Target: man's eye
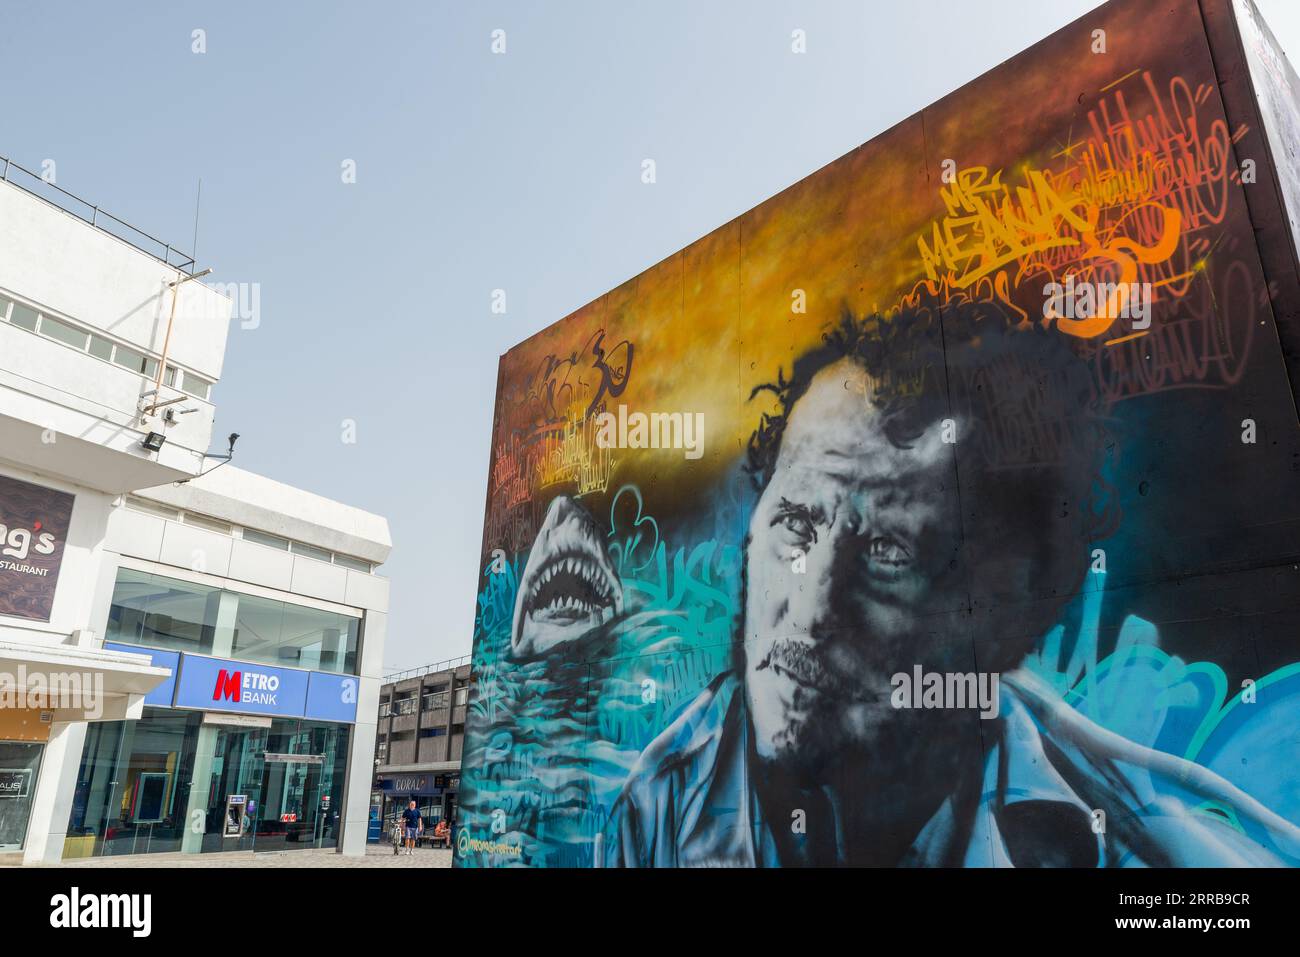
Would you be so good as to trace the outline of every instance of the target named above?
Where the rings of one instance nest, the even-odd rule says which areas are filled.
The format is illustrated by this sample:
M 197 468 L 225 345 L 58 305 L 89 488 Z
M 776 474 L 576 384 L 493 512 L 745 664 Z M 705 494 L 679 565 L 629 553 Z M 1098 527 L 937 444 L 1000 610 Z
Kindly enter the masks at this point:
M 798 542 L 816 542 L 817 538 L 816 527 L 806 509 L 791 507 L 779 510 L 773 519 L 772 525 L 782 525 Z
M 802 538 L 807 538 L 816 535 L 811 524 L 805 517 L 796 515 L 787 515 L 782 518 L 781 522 L 785 528 Z

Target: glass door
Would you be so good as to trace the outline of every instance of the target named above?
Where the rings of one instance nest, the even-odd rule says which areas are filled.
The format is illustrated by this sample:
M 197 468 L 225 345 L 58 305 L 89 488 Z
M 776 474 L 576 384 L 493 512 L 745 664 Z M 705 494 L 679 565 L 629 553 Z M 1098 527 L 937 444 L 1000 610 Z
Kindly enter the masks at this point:
M 17 851 L 23 848 L 44 745 L 37 743 L 0 741 L 0 851 Z
M 269 740 L 261 788 L 268 813 L 277 820 L 279 840 L 274 843 L 260 838 L 254 850 L 328 848 L 336 847 L 338 841 L 343 787 L 345 782 L 348 729 L 344 726 L 310 722 L 298 722 L 291 725 L 277 726 Z
M 255 850 L 259 841 L 265 838 L 275 839 L 274 829 L 269 834 L 264 825 L 265 813 L 263 808 L 264 756 L 268 734 L 267 729 L 222 728 L 219 732 L 212 763 L 209 793 L 209 817 L 214 825 L 205 839 L 205 851 Z
M 286 781 L 286 806 L 294 808 L 299 825 L 294 846 L 298 848 L 319 847 L 321 838 L 320 789 L 320 764 L 296 762 L 288 765 L 289 771 Z

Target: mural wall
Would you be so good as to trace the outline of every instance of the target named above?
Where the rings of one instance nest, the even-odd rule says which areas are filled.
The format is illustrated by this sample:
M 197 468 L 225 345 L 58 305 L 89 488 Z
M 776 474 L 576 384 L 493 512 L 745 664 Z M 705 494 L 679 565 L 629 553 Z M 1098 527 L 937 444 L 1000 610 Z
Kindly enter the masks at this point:
M 1015 866 L 1300 865 L 1300 428 L 1244 194 L 1256 187 L 1235 147 L 1245 131 L 1226 119 L 1197 0 L 1115 0 L 516 347 L 500 360 L 456 847 L 457 866 L 915 865 Z

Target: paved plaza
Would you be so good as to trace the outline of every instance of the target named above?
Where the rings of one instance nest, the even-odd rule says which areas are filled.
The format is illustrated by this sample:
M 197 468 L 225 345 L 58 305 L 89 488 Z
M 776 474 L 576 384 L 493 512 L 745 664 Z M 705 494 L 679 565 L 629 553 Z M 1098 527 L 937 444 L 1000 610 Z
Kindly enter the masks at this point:
M 335 868 L 380 867 L 405 868 L 449 868 L 452 862 L 452 851 L 445 849 L 418 848 L 412 856 L 394 855 L 390 845 L 367 845 L 365 857 L 345 857 L 329 849 L 262 852 L 238 852 L 199 854 L 167 853 L 111 856 L 68 860 L 60 863 L 40 866 L 76 868 L 138 868 L 143 867 L 214 868 Z M 0 861 L 0 866 L 22 866 L 19 855 L 11 855 Z

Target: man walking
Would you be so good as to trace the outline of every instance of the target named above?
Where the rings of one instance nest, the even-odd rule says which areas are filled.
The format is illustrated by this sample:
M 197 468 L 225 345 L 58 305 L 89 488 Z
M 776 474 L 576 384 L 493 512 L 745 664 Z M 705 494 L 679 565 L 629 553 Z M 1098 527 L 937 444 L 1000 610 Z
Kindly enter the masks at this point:
M 412 798 L 402 816 L 404 828 L 406 851 L 408 856 L 413 855 L 416 839 L 422 833 L 423 827 L 422 817 L 417 808 L 417 802 Z

